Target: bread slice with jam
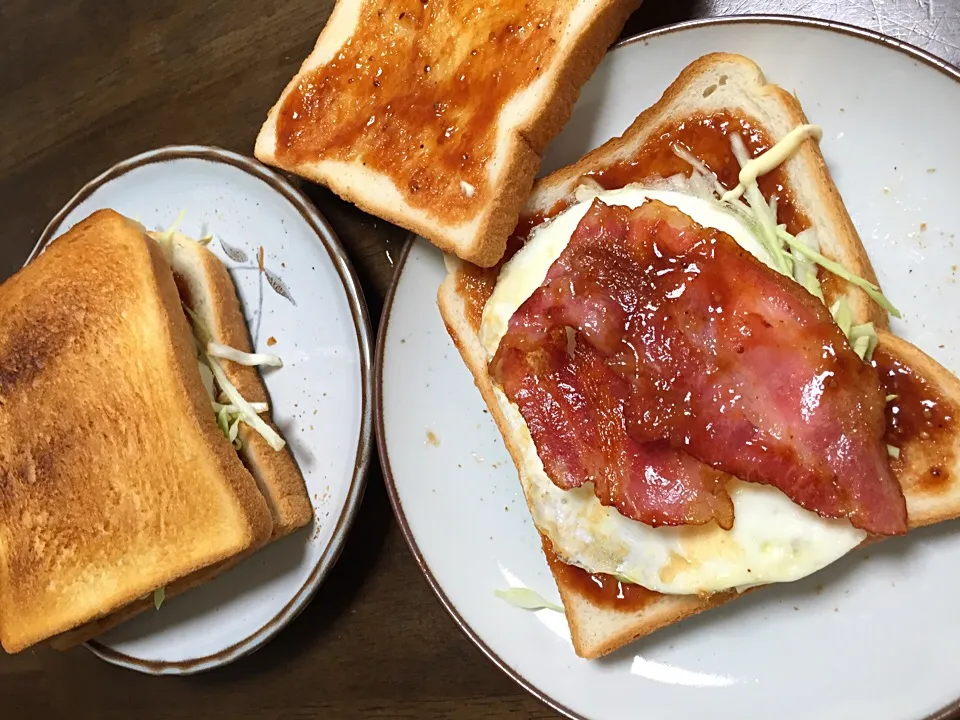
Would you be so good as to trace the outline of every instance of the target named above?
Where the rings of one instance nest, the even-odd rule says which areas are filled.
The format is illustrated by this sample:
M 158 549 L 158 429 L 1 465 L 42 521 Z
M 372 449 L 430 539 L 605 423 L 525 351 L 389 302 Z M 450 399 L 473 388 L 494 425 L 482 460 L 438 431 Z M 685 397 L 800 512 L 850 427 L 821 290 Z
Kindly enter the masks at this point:
M 362 209 L 423 236 L 446 251 L 483 267 L 498 263 L 535 178 L 543 149 L 567 121 L 582 87 L 641 0 L 545 0 L 471 4 L 401 0 L 385 3 L 339 0 L 313 51 L 270 111 L 256 141 L 255 154 L 259 160 L 324 185 Z

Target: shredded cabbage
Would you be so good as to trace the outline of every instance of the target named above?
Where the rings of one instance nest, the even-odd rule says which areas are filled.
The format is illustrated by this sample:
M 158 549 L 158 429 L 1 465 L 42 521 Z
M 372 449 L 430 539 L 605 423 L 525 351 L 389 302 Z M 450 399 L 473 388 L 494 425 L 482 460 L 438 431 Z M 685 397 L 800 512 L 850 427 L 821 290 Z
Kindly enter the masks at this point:
M 215 397 L 215 382 L 210 368 L 198 356 L 198 366 L 201 379 L 206 390 L 212 401 Z M 216 411 L 219 408 L 215 408 Z
M 239 424 L 242 417 L 238 414 L 233 421 L 228 430 L 227 437 L 231 444 L 236 443 L 239 429 Z
M 825 299 L 817 275 L 816 265 L 806 257 L 794 255 L 794 277 L 797 282 L 824 303 Z M 815 251 L 819 252 L 819 242 L 813 228 L 809 228 L 796 235 L 797 243 L 802 243 Z M 785 226 L 779 225 L 778 230 L 782 227 L 785 232 Z
M 225 436 L 229 438 L 229 433 L 230 419 L 225 406 L 221 406 L 220 410 L 216 413 L 217 423 L 218 426 Z
M 225 345 L 211 341 L 206 344 L 206 354 L 211 357 L 215 357 L 229 360 L 238 364 L 249 366 L 257 366 L 262 365 L 274 367 L 282 367 L 283 363 L 280 357 L 276 355 L 263 353 L 247 353 Z
M 740 197 L 750 185 L 757 183 L 758 178 L 784 162 L 798 149 L 800 144 L 808 138 L 812 137 L 819 141 L 822 137 L 822 130 L 819 126 L 803 124 L 793 129 L 773 147 L 751 161 L 745 163 L 741 162 L 741 168 L 738 178 L 738 183 L 736 187 L 722 195 L 721 201 L 725 202 L 731 199 Z
M 176 232 L 186 215 L 186 209 L 181 209 L 176 218 L 170 227 L 165 231 L 167 235 L 172 236 Z
M 675 143 L 671 150 L 693 168 L 693 176 L 699 180 L 698 195 L 705 182 L 712 185 L 712 199 L 728 207 L 751 227 L 771 257 L 774 267 L 783 274 L 792 277 L 811 294 L 823 301 L 824 297 L 816 272 L 816 265 L 858 287 L 894 317 L 901 317 L 899 311 L 883 294 L 878 286 L 852 273 L 838 263 L 822 255 L 815 231 L 811 227 L 795 236 L 788 232 L 785 225 L 777 224 L 777 198 L 764 199 L 756 178 L 748 178 L 745 184 L 738 186 L 737 191 L 726 191 L 706 165 L 683 147 Z M 870 361 L 878 341 L 876 330 L 872 323 L 853 325 L 854 319 L 853 312 L 844 298 L 840 298 L 830 309 L 833 318 L 848 339 L 852 349 L 866 362 Z M 750 160 L 748 151 L 741 137 L 735 134 L 731 137 L 731 148 L 742 169 Z M 740 200 L 740 189 L 748 202 Z
M 852 311 L 846 299 L 847 298 L 841 297 L 830 307 L 831 314 L 845 336 L 849 338 L 854 319 Z
M 229 416 L 239 414 L 239 408 L 236 406 L 228 403 L 224 404 L 212 399 L 212 404 L 214 412 L 219 412 L 221 408 L 225 408 Z M 250 406 L 259 414 L 269 411 L 269 405 L 265 402 L 249 402 Z
M 870 362 L 874 351 L 878 343 L 878 337 L 874 326 L 872 322 L 868 322 L 860 325 L 856 325 L 851 328 L 848 337 L 851 346 L 858 356 L 866 362 Z
M 846 299 L 841 296 L 830 308 L 830 312 L 838 326 L 847 338 L 851 347 L 862 360 L 869 363 L 872 359 L 872 355 L 879 341 L 874 325 L 870 322 L 858 325 L 853 325 L 853 313 Z
M 268 425 L 264 422 L 227 377 L 218 359 L 213 357 L 207 356 L 211 369 L 220 388 L 229 399 L 231 403 L 238 408 L 241 419 L 262 435 L 269 445 L 275 450 L 280 451 L 285 445 L 285 441 Z
M 776 268 L 784 275 L 792 276 L 792 268 L 791 259 L 785 251 L 778 235 L 776 218 L 771 211 L 771 207 L 764 198 L 757 182 L 753 181 L 746 186 L 745 195 L 749 207 L 755 218 L 760 232 L 760 238 L 771 257 Z M 731 138 L 731 143 L 734 154 L 742 168 L 750 160 L 748 151 L 739 135 L 735 134 Z
M 827 258 L 803 243 L 797 242 L 795 237 L 783 230 L 778 232 L 782 240 L 786 242 L 791 249 L 799 252 L 820 266 L 837 276 L 859 287 L 870 297 L 882 307 L 895 317 L 900 318 L 901 314 L 883 294 L 878 286 L 852 273 L 838 263 Z
M 712 181 L 712 189 L 715 194 L 722 195 L 725 193 L 725 189 L 719 182 L 716 176 L 704 163 L 682 146 L 677 143 L 673 143 L 671 147 L 672 151 L 681 159 L 688 163 L 693 169 L 696 176 Z
M 166 262 L 172 267 L 174 251 L 174 245 L 172 236 L 165 233 L 148 233 L 148 236 L 153 238 L 159 246 Z
M 547 609 L 559 612 L 564 612 L 563 607 L 555 603 L 549 602 L 536 592 L 528 588 L 518 588 L 503 590 L 496 590 L 494 594 L 501 599 L 516 607 L 529 610 L 536 610 Z
M 165 599 L 165 587 L 160 587 L 154 591 L 153 596 L 155 608 L 157 610 L 159 610 L 163 603 Z
M 147 235 L 156 241 L 160 247 L 167 262 L 172 265 L 173 261 L 174 239 L 174 235 L 186 214 L 186 210 L 181 210 L 174 222 L 167 230 L 158 232 L 148 232 Z
M 271 361 L 265 364 L 283 365 L 278 356 L 249 354 L 221 344 L 212 342 L 212 334 L 201 317 L 185 304 L 181 305 L 190 320 L 197 349 L 201 377 L 211 397 L 212 408 L 217 418 L 217 424 L 223 434 L 239 451 L 243 446 L 238 436 L 238 421 L 243 421 L 263 436 L 272 449 L 280 451 L 285 445 L 285 441 L 257 415 L 268 410 L 267 403 L 248 403 L 228 379 L 219 362 L 218 357 L 231 360 L 252 358 L 258 361 L 265 358 Z M 204 376 L 205 369 L 210 373 L 214 382 L 209 386 Z M 216 395 L 216 386 L 220 388 L 220 394 Z M 218 355 L 210 353 L 211 346 Z

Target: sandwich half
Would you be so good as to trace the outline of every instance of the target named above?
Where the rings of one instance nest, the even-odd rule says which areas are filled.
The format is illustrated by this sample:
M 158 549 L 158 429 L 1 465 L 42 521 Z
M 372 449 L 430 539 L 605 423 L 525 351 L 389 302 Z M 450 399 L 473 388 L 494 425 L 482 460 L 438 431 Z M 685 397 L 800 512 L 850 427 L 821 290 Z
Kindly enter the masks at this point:
M 559 0 L 465 4 L 443 1 L 400 0 L 388 4 L 353 0 L 339 0 L 314 48 L 269 113 L 256 141 L 255 154 L 259 160 L 324 185 L 364 210 L 421 235 L 451 253 L 485 267 L 498 262 L 534 180 L 543 149 L 568 119 L 582 84 L 588 79 L 640 0 Z
M 281 450 L 271 461 L 248 460 L 243 443 L 225 436 L 241 429 L 232 405 L 223 414 L 232 421 L 225 434 L 218 424 L 208 385 L 197 361 L 206 352 L 197 342 L 198 326 L 235 323 L 240 309 L 225 269 L 219 278 L 208 279 L 188 260 L 196 250 L 189 246 L 177 254 L 173 237 L 162 243 L 148 237 L 141 226 L 111 211 L 98 211 L 52 243 L 45 252 L 0 287 L 0 530 L 0 642 L 11 653 L 52 638 L 83 640 L 145 608 L 158 606 L 167 588 L 172 594 L 210 576 L 312 516 L 286 489 L 295 477 L 306 500 L 298 470 L 278 437 L 267 435 Z M 214 360 L 223 374 L 237 372 L 226 359 Z M 184 310 L 191 302 L 198 309 L 189 320 Z
M 577 654 L 597 658 L 660 628 L 771 583 L 796 580 L 829 565 L 857 546 L 960 515 L 957 451 L 960 381 L 928 355 L 887 331 L 891 310 L 817 146 L 819 129 L 810 125 L 795 97 L 768 83 L 755 63 L 738 55 L 713 54 L 694 62 L 624 134 L 537 183 L 501 266 L 484 270 L 453 259 L 437 300 L 445 323 L 505 439 L 558 587 Z

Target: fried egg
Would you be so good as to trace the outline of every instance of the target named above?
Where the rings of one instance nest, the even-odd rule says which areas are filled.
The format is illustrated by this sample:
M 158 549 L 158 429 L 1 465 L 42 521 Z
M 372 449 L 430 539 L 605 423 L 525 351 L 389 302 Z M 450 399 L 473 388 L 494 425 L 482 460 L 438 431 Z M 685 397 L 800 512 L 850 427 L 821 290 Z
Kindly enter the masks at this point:
M 867 535 L 844 519 L 826 519 L 797 505 L 775 487 L 734 480 L 727 485 L 735 510 L 734 526 L 727 532 L 713 522 L 700 526 L 653 527 L 626 517 L 599 502 L 590 483 L 572 490 L 562 490 L 548 478 L 523 416 L 497 387 L 494 392 L 522 455 L 520 474 L 536 526 L 550 540 L 559 558 L 593 573 L 604 573 L 664 594 L 707 594 L 730 589 L 800 579 L 834 562 L 862 542 Z M 495 289 L 484 309 L 479 338 L 490 359 L 495 353 L 514 313 L 543 282 L 549 269 L 558 258 L 595 197 L 608 204 L 634 208 L 652 199 L 675 207 L 701 225 L 724 232 L 761 261 L 772 266 L 771 258 L 746 224 L 714 202 L 683 192 L 630 185 L 617 190 L 578 188 L 577 203 L 533 231 L 526 245 L 503 267 Z

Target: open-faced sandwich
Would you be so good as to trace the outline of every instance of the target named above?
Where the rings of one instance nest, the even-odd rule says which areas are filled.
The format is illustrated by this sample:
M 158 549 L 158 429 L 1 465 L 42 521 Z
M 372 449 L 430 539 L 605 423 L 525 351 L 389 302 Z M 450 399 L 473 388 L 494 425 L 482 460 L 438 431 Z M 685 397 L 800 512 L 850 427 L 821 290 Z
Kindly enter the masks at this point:
M 486 270 L 452 259 L 438 298 L 443 319 L 504 437 L 555 578 L 578 655 L 593 659 L 657 629 L 764 585 L 795 580 L 816 572 L 861 545 L 960 515 L 956 452 L 960 381 L 923 352 L 889 332 L 889 315 L 898 312 L 879 288 L 871 264 L 819 151 L 820 129 L 809 124 L 795 96 L 767 82 L 757 65 L 740 56 L 714 53 L 697 60 L 626 131 L 577 162 L 537 182 L 502 262 Z

